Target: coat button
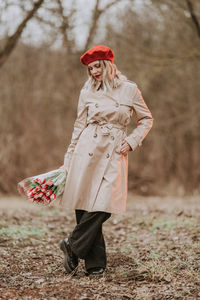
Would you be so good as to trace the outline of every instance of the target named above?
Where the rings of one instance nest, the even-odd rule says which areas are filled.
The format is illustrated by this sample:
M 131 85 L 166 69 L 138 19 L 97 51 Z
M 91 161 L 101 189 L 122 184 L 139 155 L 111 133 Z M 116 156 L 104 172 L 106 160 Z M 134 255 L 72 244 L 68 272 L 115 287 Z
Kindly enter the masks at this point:
M 111 136 L 111 139 L 114 140 L 114 136 Z
M 96 103 L 95 106 L 96 107 L 100 106 Z
M 116 103 L 116 107 L 119 107 L 119 103 Z
M 93 137 L 97 137 L 97 133 L 95 133 Z
M 110 157 L 109 153 L 107 153 L 106 158 L 109 158 Z
M 90 152 L 89 155 L 90 156 L 92 156 L 94 154 Z

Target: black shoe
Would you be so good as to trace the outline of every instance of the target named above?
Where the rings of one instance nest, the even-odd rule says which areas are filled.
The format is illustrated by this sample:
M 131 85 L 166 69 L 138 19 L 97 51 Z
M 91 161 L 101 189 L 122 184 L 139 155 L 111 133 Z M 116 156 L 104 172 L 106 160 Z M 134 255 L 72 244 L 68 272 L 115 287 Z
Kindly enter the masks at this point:
M 68 238 L 67 238 L 60 241 L 60 248 L 64 253 L 64 267 L 68 273 L 71 273 L 78 265 L 78 257 L 73 253 L 69 244 L 69 242 Z
M 95 267 L 97 268 L 92 268 L 87 270 L 86 275 L 87 276 L 91 276 L 89 275 L 95 276 L 102 275 L 104 273 L 105 269 L 101 267 Z

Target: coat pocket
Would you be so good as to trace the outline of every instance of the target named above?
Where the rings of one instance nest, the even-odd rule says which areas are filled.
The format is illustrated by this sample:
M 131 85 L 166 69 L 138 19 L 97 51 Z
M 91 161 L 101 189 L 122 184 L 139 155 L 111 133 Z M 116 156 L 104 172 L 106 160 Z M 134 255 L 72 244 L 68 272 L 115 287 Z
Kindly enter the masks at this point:
M 121 155 L 123 154 L 119 151 L 121 151 L 122 143 L 125 139 L 127 136 L 126 132 L 124 132 L 122 136 L 117 143 L 117 145 L 115 147 L 115 152 Z

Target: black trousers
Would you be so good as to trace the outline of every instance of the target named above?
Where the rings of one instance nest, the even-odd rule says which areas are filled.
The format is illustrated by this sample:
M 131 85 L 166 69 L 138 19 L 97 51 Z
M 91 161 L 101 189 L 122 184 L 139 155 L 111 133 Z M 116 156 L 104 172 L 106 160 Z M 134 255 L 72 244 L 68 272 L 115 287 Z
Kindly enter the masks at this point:
M 86 270 L 97 267 L 101 267 L 105 268 L 107 260 L 106 259 L 106 250 L 105 243 L 102 231 L 102 225 L 111 215 L 110 213 L 102 212 L 88 212 L 84 210 L 75 210 L 77 224 L 73 231 L 69 236 L 69 243 L 73 252 L 80 258 L 85 259 L 85 264 Z

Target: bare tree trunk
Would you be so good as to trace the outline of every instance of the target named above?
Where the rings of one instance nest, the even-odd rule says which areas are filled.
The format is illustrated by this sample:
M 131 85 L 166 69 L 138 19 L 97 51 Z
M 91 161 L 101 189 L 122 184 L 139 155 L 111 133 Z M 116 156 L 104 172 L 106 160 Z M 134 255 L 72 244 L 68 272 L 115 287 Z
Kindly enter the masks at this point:
M 68 54 L 71 54 L 72 52 L 72 48 L 74 44 L 74 40 L 69 40 L 67 33 L 71 28 L 70 23 L 70 19 L 73 15 L 75 13 L 75 9 L 73 8 L 68 16 L 64 15 L 64 10 L 63 5 L 61 0 L 57 0 L 58 2 L 59 8 L 59 12 L 62 18 L 62 23 L 60 27 L 61 32 L 63 36 L 63 45 L 67 51 Z
M 91 43 L 93 39 L 97 28 L 98 22 L 99 19 L 102 14 L 112 6 L 120 2 L 122 0 L 115 0 L 106 5 L 103 9 L 101 9 L 99 8 L 100 0 L 96 0 L 96 2 L 92 17 L 91 23 L 88 36 L 84 49 L 84 51 L 86 51 Z
M 200 38 L 200 24 L 196 15 L 194 11 L 193 5 L 191 1 L 190 0 L 186 0 L 187 5 L 191 16 L 193 22 L 196 28 L 197 33 L 199 38 Z
M 0 67 L 2 67 L 15 47 L 26 25 L 31 18 L 32 18 L 36 11 L 37 11 L 44 1 L 45 0 L 37 0 L 39 1 L 35 3 L 32 10 L 30 11 L 26 17 L 18 27 L 16 31 L 12 36 L 8 37 L 7 41 L 3 49 L 3 50 L 0 51 Z

